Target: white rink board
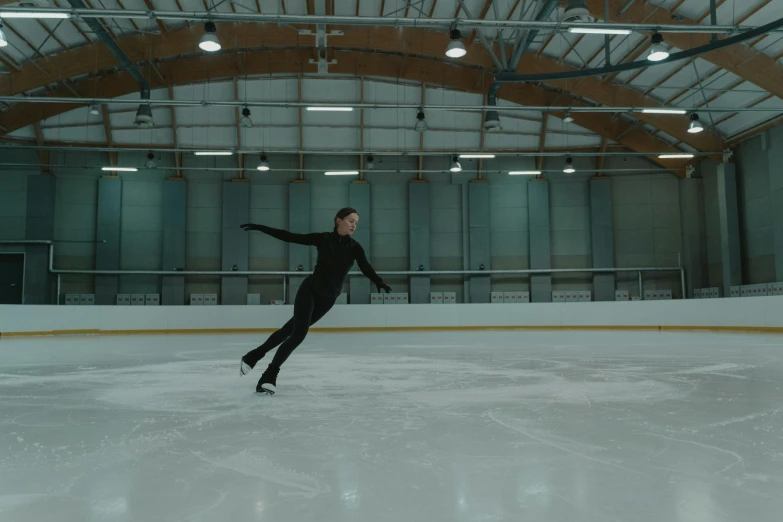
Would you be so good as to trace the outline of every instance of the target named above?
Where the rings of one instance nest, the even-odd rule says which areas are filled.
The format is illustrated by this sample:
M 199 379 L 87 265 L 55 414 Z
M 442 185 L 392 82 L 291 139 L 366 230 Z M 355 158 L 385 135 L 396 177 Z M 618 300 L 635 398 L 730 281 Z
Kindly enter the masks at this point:
M 668 301 L 515 304 L 479 304 L 382 306 L 364 305 L 338 305 L 313 328 L 401 328 L 530 327 L 584 327 L 599 326 L 632 327 L 698 327 L 783 328 L 783 295 L 747 299 L 725 299 Z M 92 306 L 0 306 L 0 333 L 30 332 L 107 331 L 157 331 L 270 329 L 279 327 L 291 317 L 293 306 L 222 306 L 214 307 L 166 306 L 144 307 Z

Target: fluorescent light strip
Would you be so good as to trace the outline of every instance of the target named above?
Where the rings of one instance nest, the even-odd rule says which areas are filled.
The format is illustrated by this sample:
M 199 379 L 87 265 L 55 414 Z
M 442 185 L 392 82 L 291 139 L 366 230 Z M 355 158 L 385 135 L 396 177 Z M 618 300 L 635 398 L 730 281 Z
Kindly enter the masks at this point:
M 669 109 L 647 108 L 642 109 L 642 113 L 651 114 L 686 114 L 687 112 L 686 110 L 674 109 Z
M 690 154 L 685 153 L 681 154 L 662 154 L 657 157 L 660 159 L 690 159 L 694 158 L 694 154 Z
M 627 29 L 596 28 L 591 27 L 569 27 L 569 33 L 580 34 L 588 34 L 611 35 L 628 35 L 632 33 L 632 31 Z
M 309 106 L 305 109 L 308 111 L 314 111 L 337 112 L 352 112 L 354 107 L 346 107 L 324 106 Z
M 5 12 L 0 12 L 0 18 L 17 19 L 66 19 L 70 18 L 70 14 L 65 12 L 32 11 L 7 11 Z
M 512 175 L 540 175 L 542 171 L 535 170 L 533 171 L 511 171 L 507 174 Z
M 233 155 L 233 152 L 229 151 L 198 151 L 193 153 L 195 154 L 193 155 L 200 156 L 229 156 Z
M 355 171 L 327 171 L 326 170 L 325 175 L 329 176 L 354 175 L 358 175 L 359 173 L 360 172 L 353 170 Z
M 460 153 L 459 158 L 464 159 L 491 159 L 495 158 L 495 154 L 461 154 Z
M 102 171 L 126 172 L 137 172 L 138 170 L 137 168 L 125 167 L 102 167 Z

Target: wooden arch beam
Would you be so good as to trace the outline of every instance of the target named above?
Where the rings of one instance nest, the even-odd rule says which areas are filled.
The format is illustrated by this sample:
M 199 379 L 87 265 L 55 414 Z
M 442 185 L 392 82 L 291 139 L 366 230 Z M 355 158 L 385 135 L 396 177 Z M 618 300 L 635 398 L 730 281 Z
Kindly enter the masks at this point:
M 162 88 L 170 86 L 225 79 L 244 74 L 296 74 L 314 72 L 316 68 L 307 62 L 312 56 L 312 48 L 252 51 L 245 54 L 246 71 L 240 69 L 232 52 L 211 56 L 200 55 L 159 63 L 160 74 L 150 77 L 151 88 Z M 493 79 L 491 73 L 469 66 L 441 62 L 408 56 L 403 79 L 457 90 L 483 94 Z M 606 113 L 573 113 L 576 124 L 598 135 L 615 141 L 635 152 L 678 152 L 675 148 L 664 143 L 638 127 L 624 122 Z M 330 66 L 332 72 L 339 75 L 398 78 L 403 56 L 356 51 L 349 53 L 340 53 L 337 63 Z M 73 104 L 34 104 L 20 103 L 0 113 L 0 126 L 11 129 L 18 129 L 74 109 Z M 129 74 L 125 71 L 104 76 L 95 82 L 86 82 L 76 86 L 76 92 L 85 97 L 113 98 L 134 93 L 138 88 Z M 558 93 L 538 86 L 518 84 L 509 86 L 503 90 L 503 99 L 523 105 L 551 105 L 557 101 Z M 651 155 L 651 160 L 668 169 L 683 169 L 687 162 L 661 161 Z M 52 90 L 50 96 L 72 97 L 73 93 L 63 88 Z M 411 113 L 412 122 L 415 115 Z
M 343 27 L 344 34 L 335 40 L 339 45 L 332 56 L 338 60 L 345 60 L 349 53 L 338 52 L 343 50 L 398 54 L 429 59 L 429 63 L 462 65 L 480 69 L 488 74 L 494 65 L 486 50 L 481 44 L 468 45 L 468 55 L 460 61 L 446 60 L 442 53 L 449 41 L 448 35 L 422 29 L 382 27 Z M 26 65 L 23 70 L 0 76 L 0 94 L 15 95 L 52 83 L 58 79 L 97 74 L 117 67 L 116 59 L 101 42 L 85 46 Z M 204 58 L 202 69 L 211 60 L 197 48 L 201 32 L 190 27 L 185 27 L 165 34 L 142 34 L 126 36 L 118 39 L 118 43 L 134 63 L 143 63 L 149 60 L 155 61 L 190 55 Z M 285 49 L 307 47 L 312 50 L 312 36 L 301 36 L 289 28 L 266 24 L 259 31 L 259 24 L 251 23 L 219 24 L 218 35 L 224 43 L 233 43 L 233 49 Z M 595 78 L 588 78 L 580 82 L 552 81 L 547 84 L 572 94 L 608 106 L 658 107 L 660 103 L 633 89 L 618 85 L 607 85 Z M 698 150 L 705 151 L 723 150 L 723 140 L 711 132 L 687 134 L 687 118 L 636 113 L 634 117 L 657 128 Z M 568 65 L 546 57 L 537 57 L 532 54 L 524 55 L 517 70 L 533 73 L 559 72 L 574 69 Z M 504 92 L 517 87 L 505 84 L 500 91 L 500 97 L 505 97 Z M 569 104 L 570 97 L 560 99 L 560 104 Z M 224 47 L 224 54 L 231 51 L 232 47 Z M 406 66 L 400 69 L 404 75 Z
M 774 95 L 783 98 L 783 67 L 776 59 L 743 44 L 738 44 L 704 54 L 701 58 L 754 84 Z M 650 24 L 678 24 L 695 25 L 699 22 L 686 18 L 673 19 L 671 12 L 652 3 L 639 1 L 632 3 L 620 18 L 616 13 L 627 4 L 627 0 L 609 0 L 610 22 L 636 22 Z M 665 33 L 665 42 L 678 48 L 684 50 L 708 44 L 711 38 L 710 34 Z M 587 0 L 588 7 L 593 15 L 603 19 L 604 13 L 604 0 Z M 703 3 L 708 7 L 708 2 Z M 725 34 L 718 37 L 724 38 Z

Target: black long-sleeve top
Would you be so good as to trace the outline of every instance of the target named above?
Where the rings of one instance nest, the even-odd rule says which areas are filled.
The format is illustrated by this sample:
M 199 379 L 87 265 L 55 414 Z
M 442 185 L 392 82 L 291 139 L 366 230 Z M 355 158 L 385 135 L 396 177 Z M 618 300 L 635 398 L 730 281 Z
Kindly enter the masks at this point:
M 361 272 L 377 286 L 382 285 L 383 281 L 367 260 L 365 253 L 361 245 L 350 236 L 341 236 L 336 232 L 330 232 L 299 234 L 262 225 L 255 225 L 256 229 L 277 239 L 290 243 L 315 246 L 318 252 L 316 264 L 313 275 L 314 285 L 317 292 L 326 295 L 336 296 L 340 294 L 345 278 L 355 262 L 359 265 Z

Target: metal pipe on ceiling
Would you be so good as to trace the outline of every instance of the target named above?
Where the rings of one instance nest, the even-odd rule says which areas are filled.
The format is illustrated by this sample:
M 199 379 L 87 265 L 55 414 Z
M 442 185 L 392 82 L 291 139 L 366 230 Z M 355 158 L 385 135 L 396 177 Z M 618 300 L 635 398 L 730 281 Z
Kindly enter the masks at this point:
M 297 15 L 206 11 L 174 11 L 150 10 L 97 9 L 76 8 L 72 9 L 52 8 L 46 12 L 67 14 L 72 17 L 86 20 L 102 18 L 107 19 L 172 20 L 186 21 L 241 22 L 267 23 L 280 25 L 325 24 L 333 26 L 380 26 L 393 27 L 438 28 L 447 32 L 455 21 L 451 18 L 362 17 L 352 16 Z M 679 24 L 618 23 L 593 22 L 588 25 L 596 29 L 626 29 L 639 32 L 682 33 L 730 33 L 753 30 L 758 26 Z M 461 28 L 502 28 L 506 29 L 533 28 L 556 31 L 568 31 L 570 27 L 584 27 L 586 23 L 574 22 L 550 22 L 530 20 L 498 20 L 459 18 L 456 25 Z M 0 16 L 5 12 L 40 12 L 39 8 L 1 7 Z
M 159 166 L 154 168 L 136 167 L 125 163 L 122 167 L 137 168 L 139 172 L 162 171 L 191 171 L 214 172 L 258 172 L 256 168 L 248 167 L 243 168 L 235 167 L 219 167 Z M 670 168 L 635 168 L 613 169 L 578 169 L 576 174 L 595 174 L 599 173 L 618 174 L 653 174 L 660 173 L 669 174 L 678 167 Z M 375 169 L 369 170 L 359 170 L 360 173 L 371 174 L 454 174 L 447 168 L 438 170 L 400 169 Z M 47 164 L 46 167 L 51 169 L 89 171 L 100 171 L 101 165 Z M 301 172 L 308 173 L 322 174 L 328 169 L 314 169 L 282 168 L 272 167 L 270 171 L 266 171 L 261 175 L 266 176 L 270 173 L 287 173 L 296 174 Z M 11 168 L 23 170 L 39 170 L 43 165 L 36 164 L 12 163 L 0 163 L 0 168 Z M 484 168 L 481 172 L 485 175 L 490 174 L 498 174 L 507 175 L 510 169 L 488 169 Z M 563 174 L 562 169 L 535 169 L 542 174 Z M 478 169 L 463 168 L 463 173 L 472 173 Z M 558 156 L 574 156 L 569 153 L 562 153 Z M 135 172 L 127 172 L 121 174 L 133 176 Z M 535 175 L 528 175 L 530 179 Z M 678 170 L 684 170 L 683 166 Z
M 145 154 L 149 152 L 192 153 L 199 151 L 224 151 L 236 154 L 258 154 L 262 152 L 266 154 L 295 155 L 301 154 L 316 156 L 355 156 L 362 155 L 412 157 L 426 156 L 452 156 L 456 154 L 492 154 L 498 157 L 561 157 L 566 154 L 575 157 L 646 157 L 678 153 L 674 151 L 642 152 L 620 151 L 581 151 L 577 150 L 573 152 L 567 150 L 551 151 L 499 151 L 487 150 L 483 151 L 461 150 L 423 151 L 414 150 L 406 151 L 368 149 L 364 150 L 311 150 L 289 149 L 225 149 L 207 147 L 197 148 L 175 148 L 167 147 L 153 148 L 140 146 L 136 147 L 76 146 L 25 144 L 3 142 L 0 146 L 0 150 L 6 149 L 13 150 L 44 150 L 66 152 L 144 152 Z M 681 151 L 685 154 L 692 154 L 696 157 L 722 156 L 723 151 Z
M 117 59 L 121 68 L 127 70 L 135 80 L 139 86 L 142 99 L 149 99 L 150 95 L 150 88 L 149 83 L 136 66 L 127 55 L 114 40 L 98 18 L 83 17 L 85 22 L 92 30 L 99 39 Z M 68 0 L 71 5 L 78 11 L 89 11 L 82 0 Z M 31 10 L 36 12 L 36 9 Z
M 416 110 L 421 107 L 433 111 L 448 111 L 475 112 L 488 110 L 544 112 L 599 113 L 640 113 L 647 109 L 666 109 L 691 111 L 689 107 L 667 106 L 649 106 L 645 107 L 623 106 L 530 106 L 510 105 L 498 106 L 489 104 L 461 105 L 426 104 L 410 103 L 363 103 L 357 102 L 335 103 L 320 103 L 228 100 L 224 101 L 151 99 L 144 103 L 154 107 L 258 107 L 295 108 L 316 107 L 323 108 L 346 107 L 369 110 L 407 109 Z M 31 95 L 32 96 L 0 96 L 0 101 L 10 104 L 23 103 L 88 105 L 138 105 L 139 101 L 128 99 L 55 97 Z M 776 109 L 753 107 L 704 107 L 697 110 L 701 113 L 776 112 Z
M 564 80 L 617 73 L 649 67 L 695 57 L 710 52 L 746 41 L 765 34 L 781 30 L 783 26 L 783 17 L 770 23 L 725 39 L 713 41 L 702 46 L 672 54 L 666 59 L 654 63 L 647 60 L 641 60 L 597 68 L 581 69 L 556 73 L 530 74 L 519 74 L 511 72 L 502 72 L 496 75 L 495 81 L 505 83 L 544 82 L 558 80 Z M 710 28 L 714 26 L 704 26 Z

